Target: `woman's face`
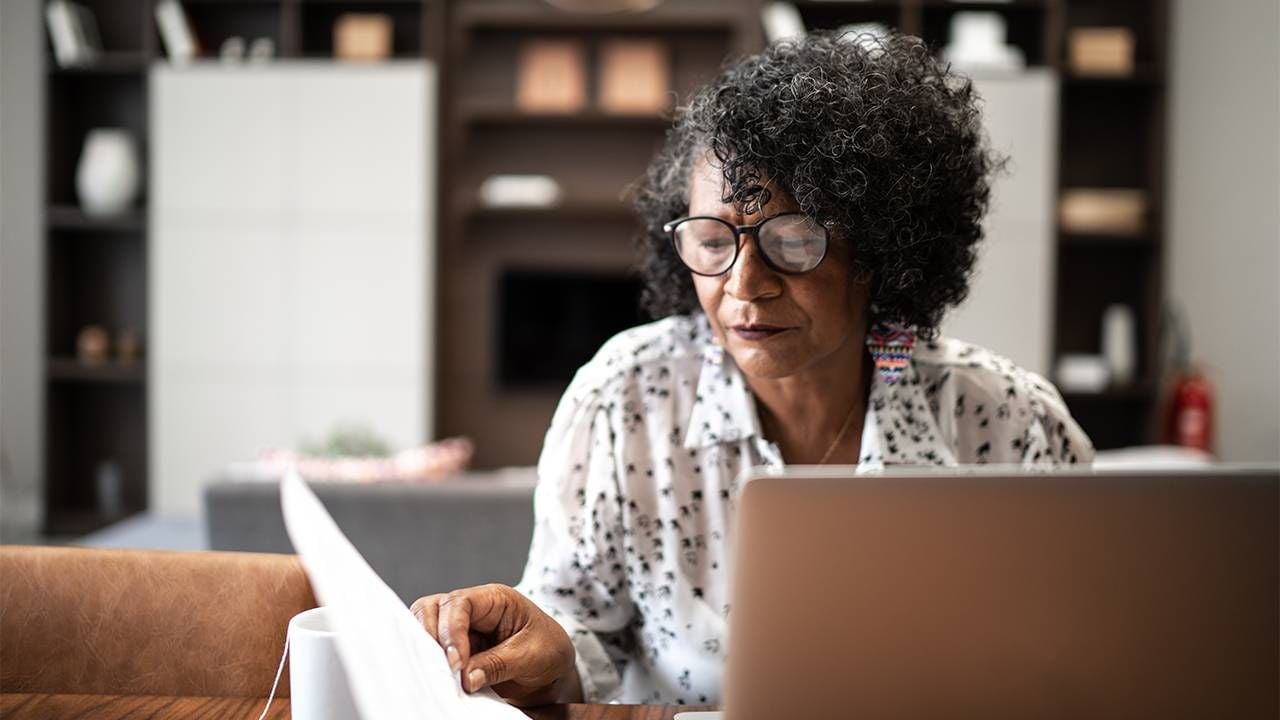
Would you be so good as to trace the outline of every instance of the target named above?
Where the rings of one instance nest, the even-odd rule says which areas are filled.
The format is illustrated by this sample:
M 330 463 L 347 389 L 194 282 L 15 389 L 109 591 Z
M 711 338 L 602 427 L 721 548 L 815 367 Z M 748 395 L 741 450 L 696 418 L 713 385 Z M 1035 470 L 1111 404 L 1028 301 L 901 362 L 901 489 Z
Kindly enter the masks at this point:
M 745 234 L 738 239 L 744 244 L 731 270 L 719 276 L 707 277 L 691 273 L 699 300 L 720 343 L 748 377 L 763 379 L 783 378 L 830 363 L 846 362 L 849 352 L 860 353 L 867 322 L 868 285 L 852 278 L 850 249 L 845 239 L 833 237 L 825 259 L 812 271 L 799 275 L 780 274 L 767 266 L 753 243 Z M 714 161 L 703 159 L 694 164 L 690 185 L 689 215 L 715 216 L 736 225 L 749 225 L 780 213 L 800 210 L 791 195 L 771 186 L 770 199 L 762 214 L 742 215 L 732 203 L 724 204 L 724 178 Z

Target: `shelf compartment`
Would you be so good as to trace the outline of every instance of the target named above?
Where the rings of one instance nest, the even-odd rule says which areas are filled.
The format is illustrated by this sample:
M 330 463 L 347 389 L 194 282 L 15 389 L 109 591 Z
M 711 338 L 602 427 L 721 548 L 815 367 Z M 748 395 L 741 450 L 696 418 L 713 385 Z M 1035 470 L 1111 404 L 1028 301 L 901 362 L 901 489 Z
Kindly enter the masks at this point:
M 75 0 L 92 12 L 104 56 L 125 55 L 148 56 L 153 46 L 148 32 L 154 23 L 151 13 L 151 0 Z M 57 67 L 52 52 L 52 44 L 48 39 L 48 32 L 41 14 L 41 30 L 46 38 L 46 44 L 49 48 L 49 67 Z
M 1089 83 L 1064 85 L 1060 154 L 1060 184 L 1061 188 L 1088 187 L 1145 188 L 1150 192 L 1158 187 L 1152 160 L 1164 151 L 1157 141 L 1161 114 L 1151 94 L 1127 92 L 1123 84 Z
M 46 532 L 59 535 L 80 534 L 91 531 L 146 507 L 147 488 L 146 467 L 146 392 L 140 383 L 50 383 L 46 389 Z M 106 513 L 98 501 L 97 476 L 105 463 L 113 463 L 119 472 L 124 513 Z
M 123 128 L 130 132 L 138 147 L 140 167 L 146 168 L 147 107 L 146 96 L 146 75 L 142 73 L 110 74 L 71 73 L 56 75 L 56 81 L 48 84 L 48 128 L 46 134 L 46 201 L 55 206 L 76 205 L 75 174 L 89 130 L 97 128 Z M 145 197 L 138 201 L 145 204 Z
M 1123 304 L 1130 308 L 1135 317 L 1136 371 L 1141 377 L 1152 367 L 1153 356 L 1154 328 L 1160 309 L 1156 294 L 1158 287 L 1158 266 L 1150 250 L 1141 246 L 1115 247 L 1064 247 L 1058 254 L 1055 328 L 1056 354 L 1073 353 L 1097 354 L 1101 352 L 1102 318 L 1105 311 L 1111 304 Z
M 880 23 L 890 28 L 900 27 L 902 23 L 902 3 L 894 1 L 868 0 L 864 2 L 834 2 L 818 0 L 795 3 L 807 29 L 836 30 L 843 26 L 856 23 Z
M 287 42 L 283 19 L 284 11 L 281 0 L 237 0 L 233 2 L 222 0 L 195 2 L 188 0 L 183 5 L 191 28 L 198 41 L 200 58 L 217 58 L 222 45 L 229 37 L 238 36 L 243 38 L 247 48 L 257 37 L 267 37 L 274 40 L 277 58 L 289 56 L 293 49 Z
M 685 99 L 718 74 L 723 58 L 732 52 L 731 34 L 723 27 L 685 28 L 682 33 L 622 32 L 604 33 L 587 36 L 583 33 L 540 33 L 535 37 L 544 38 L 566 37 L 582 40 L 586 46 L 586 77 L 588 102 L 582 113 L 596 113 L 598 54 L 600 41 L 624 36 L 639 39 L 654 40 L 664 46 L 670 69 L 670 91 L 676 98 Z M 516 81 L 522 48 L 534 35 L 524 31 L 500 28 L 476 33 L 468 37 L 465 50 L 457 59 L 452 86 L 457 90 L 464 114 L 473 102 L 482 109 L 498 103 L 511 103 L 505 107 L 513 107 L 517 91 Z
M 1029 67 L 1051 65 L 1053 60 L 1046 46 L 1045 26 L 1047 9 L 1044 3 L 1019 2 L 1001 3 L 946 2 L 926 4 L 923 9 L 921 35 L 931 50 L 940 53 L 949 40 L 951 20 L 956 13 L 972 11 L 993 12 L 1002 16 L 1006 24 L 1006 43 L 1021 50 Z
M 145 245 L 134 236 L 118 233 L 97 234 L 92 241 L 77 241 L 77 230 L 59 234 L 48 246 L 48 272 L 46 292 L 47 331 L 46 342 L 49 353 L 56 358 L 75 355 L 76 338 L 82 327 L 91 324 L 103 325 L 111 334 L 126 327 L 140 332 L 146 338 L 146 288 Z
M 1140 382 L 1126 387 L 1111 388 L 1099 393 L 1064 393 L 1063 398 L 1073 417 L 1091 439 L 1096 449 L 1103 450 L 1147 444 L 1152 441 L 1152 428 L 1151 424 L 1156 394 L 1150 382 Z
M 350 13 L 387 15 L 392 20 L 392 39 L 391 58 L 415 58 L 424 56 L 423 35 L 423 9 L 421 3 L 378 0 L 348 2 L 304 2 L 299 5 L 301 20 L 301 56 L 312 58 L 334 58 L 333 30 L 336 22 L 342 15 Z

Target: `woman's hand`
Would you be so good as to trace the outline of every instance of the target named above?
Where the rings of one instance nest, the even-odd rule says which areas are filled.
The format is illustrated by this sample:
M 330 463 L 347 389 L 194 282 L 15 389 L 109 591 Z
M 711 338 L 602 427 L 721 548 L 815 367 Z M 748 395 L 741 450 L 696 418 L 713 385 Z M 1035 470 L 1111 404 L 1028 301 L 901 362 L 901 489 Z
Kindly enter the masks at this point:
M 509 586 L 490 584 L 419 598 L 410 608 L 425 628 L 445 649 L 451 669 L 461 672 L 463 688 L 470 693 L 489 685 L 501 696 L 519 705 L 530 705 L 582 701 L 581 683 L 575 666 L 575 651 L 564 629 L 530 600 Z

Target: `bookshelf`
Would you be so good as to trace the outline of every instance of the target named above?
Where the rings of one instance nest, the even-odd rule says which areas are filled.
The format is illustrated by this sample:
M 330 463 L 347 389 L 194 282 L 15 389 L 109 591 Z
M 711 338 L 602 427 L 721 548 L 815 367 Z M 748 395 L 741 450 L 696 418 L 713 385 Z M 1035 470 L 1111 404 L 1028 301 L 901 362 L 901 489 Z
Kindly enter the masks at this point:
M 539 317 L 520 312 L 522 290 L 543 307 L 573 306 L 568 298 L 595 297 L 599 301 L 585 305 L 611 313 L 608 317 L 565 318 L 591 333 L 612 323 L 615 331 L 639 322 L 633 220 L 626 196 L 628 186 L 642 175 L 670 124 L 669 115 L 615 115 L 601 110 L 596 102 L 600 45 L 614 39 L 644 39 L 659 43 L 668 59 L 672 93 L 683 99 L 717 74 L 725 58 L 750 52 L 763 45 L 756 3 L 671 0 L 645 12 L 574 13 L 558 10 L 538 0 L 472 0 L 452 3 L 448 25 L 442 124 L 442 180 L 441 219 L 437 428 L 442 436 L 466 435 L 475 439 L 478 466 L 534 463 L 553 411 L 572 371 L 530 370 L 524 378 L 509 357 L 525 336 L 580 349 L 592 343 L 564 335 L 556 320 L 547 317 L 539 335 L 513 325 L 539 324 Z M 550 38 L 578 40 L 586 49 L 587 106 L 561 115 L 520 112 L 515 102 L 520 49 L 525 42 Z M 541 173 L 556 179 L 564 196 L 551 207 L 485 207 L 477 192 L 486 176 L 508 173 Z M 591 354 L 562 353 L 567 365 L 586 363 Z
M 864 2 L 803 1 L 795 3 L 808 28 L 834 29 L 851 23 L 878 22 L 922 37 L 935 52 L 945 44 L 951 16 L 960 11 L 977 10 L 1001 13 L 1007 25 L 1007 41 L 1022 50 L 1030 67 L 1052 67 L 1061 77 L 1059 100 L 1058 192 L 1073 188 L 1133 188 L 1145 191 L 1148 204 L 1145 231 L 1129 234 L 1089 235 L 1058 229 L 1052 352 L 1055 359 L 1064 353 L 1100 353 L 1101 317 L 1108 305 L 1122 303 L 1132 308 L 1137 326 L 1138 369 L 1134 382 L 1095 393 L 1065 393 L 1069 408 L 1100 449 L 1154 442 L 1160 370 L 1158 352 L 1162 296 L 1161 281 L 1163 230 L 1160 220 L 1163 214 L 1167 9 L 1166 0 L 1138 0 L 1122 3 L 1099 0 L 1014 0 L 1010 2 L 955 2 L 951 0 L 868 0 Z M 1086 76 L 1072 71 L 1065 58 L 1068 34 L 1077 27 L 1121 26 L 1135 35 L 1135 71 L 1125 76 Z
M 146 358 L 148 322 L 148 208 L 145 171 L 139 200 L 128 212 L 105 219 L 81 211 L 74 180 L 87 133 L 97 127 L 127 128 L 137 145 L 142 168 L 148 167 L 148 77 L 151 64 L 164 61 L 164 51 L 154 18 L 155 0 L 76 0 L 93 11 L 103 50 L 93 65 L 59 68 L 46 36 L 45 112 L 46 124 L 44 209 L 46 294 L 44 328 L 48 356 L 44 368 L 45 534 L 63 537 L 91 531 L 148 508 L 148 364 Z M 216 58 L 219 47 L 230 36 L 271 38 L 277 57 L 320 60 L 333 56 L 331 27 L 339 15 L 349 12 L 385 13 L 393 20 L 393 58 L 436 58 L 443 48 L 445 0 L 182 0 L 182 4 L 201 47 L 201 58 Z M 89 324 L 103 325 L 114 335 L 123 328 L 139 332 L 142 339 L 142 357 L 130 362 L 81 363 L 76 356 L 76 336 Z M 121 503 L 104 503 L 99 488 L 104 474 L 118 478 Z

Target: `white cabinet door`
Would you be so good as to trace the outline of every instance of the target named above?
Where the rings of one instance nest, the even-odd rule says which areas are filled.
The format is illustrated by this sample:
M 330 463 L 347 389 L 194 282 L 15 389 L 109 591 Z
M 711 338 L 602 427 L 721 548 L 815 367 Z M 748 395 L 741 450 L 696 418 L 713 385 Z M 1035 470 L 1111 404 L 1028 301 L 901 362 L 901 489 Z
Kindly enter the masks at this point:
M 1036 69 L 1014 75 L 975 76 L 975 85 L 984 101 L 984 122 L 994 149 L 1009 157 L 1008 171 L 994 180 L 991 208 L 984 224 L 986 234 L 967 301 L 948 315 L 941 328 L 945 334 L 981 345 L 1008 357 L 1021 366 L 1047 376 L 1050 363 L 1054 282 L 1055 202 L 1054 191 L 1057 168 L 1057 77 L 1053 72 Z
M 151 498 L 159 512 L 195 512 L 202 483 L 229 462 L 251 459 L 269 447 L 295 447 L 300 440 L 322 436 L 339 422 L 363 424 L 398 447 L 429 439 L 429 353 L 431 226 L 434 163 L 433 68 L 424 62 L 345 67 L 328 63 L 282 63 L 267 67 L 225 68 L 211 63 L 176 69 L 157 65 L 152 74 L 150 309 Z

